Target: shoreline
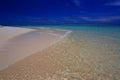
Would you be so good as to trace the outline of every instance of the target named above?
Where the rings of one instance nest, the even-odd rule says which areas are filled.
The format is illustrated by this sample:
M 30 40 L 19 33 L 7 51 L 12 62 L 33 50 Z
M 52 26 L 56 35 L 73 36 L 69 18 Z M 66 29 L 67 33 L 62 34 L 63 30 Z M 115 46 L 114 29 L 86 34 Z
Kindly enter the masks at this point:
M 50 32 L 50 33 L 46 31 L 46 32 L 43 31 L 44 32 L 40 32 L 45 29 L 46 28 L 42 29 L 39 28 L 41 31 L 40 31 L 37 29 L 26 28 L 12 27 L 5 26 L 5 27 L 4 26 L 0 29 L 5 28 L 8 29 L 9 30 L 8 31 L 15 28 L 19 30 L 20 29 L 30 29 L 31 31 L 21 34 L 20 33 L 16 36 L 12 36 L 12 38 L 8 38 L 8 39 L 5 43 L 5 44 L 0 45 L 1 46 L 0 51 L 1 59 L 0 57 L 0 61 L 1 67 L 0 65 L 0 70 L 2 70 L 17 62 L 18 61 L 19 61 L 37 52 L 39 52 L 51 46 L 60 41 L 69 34 L 72 32 L 70 31 L 64 32 L 64 35 L 59 34 L 55 33 L 54 30 L 55 29 L 50 29 L 47 31 L 53 30 L 53 31 Z M 8 37 L 10 34 L 6 34 L 4 31 L 3 34 L 4 32 L 3 36 L 6 36 L 4 35 L 5 33 Z M 15 35 L 16 33 L 15 34 L 13 29 L 12 35 L 14 33 Z M 57 34 L 58 35 L 51 35 L 53 34 Z M 2 36 L 1 34 L 0 38 Z M 7 28 L 11 28 L 9 29 Z M 63 32 L 61 33 L 63 34 Z M 6 59 L 7 57 L 7 61 Z M 59 33 L 59 30 L 58 31 Z
M 49 47 L 35 53 L 19 61 L 5 69 L 1 71 L 0 72 L 0 79 L 3 80 L 50 80 L 71 80 L 75 79 L 80 80 L 106 80 L 120 80 L 120 63 L 119 65 L 120 59 L 120 54 L 119 56 L 120 50 L 120 35 L 117 34 L 120 34 L 120 28 L 114 29 L 109 29 L 104 28 L 100 29 L 95 28 L 90 29 L 88 28 L 75 30 L 73 29 L 69 29 L 68 27 L 68 30 L 72 30 L 72 33 L 63 39 L 61 38 L 59 36 L 59 40 L 62 39 L 62 40 L 55 44 Z M 55 32 L 56 36 L 64 32 L 64 36 L 65 34 L 65 32 L 64 31 L 60 32 L 55 30 L 53 31 L 52 31 L 48 29 L 44 30 L 39 30 L 38 28 L 38 32 L 40 32 L 42 31 L 41 35 L 42 35 L 47 32 L 51 33 L 48 35 L 52 35 L 53 32 L 54 34 Z M 66 32 L 66 34 L 66 36 L 68 32 Z M 33 37 L 31 38 L 35 38 L 36 39 L 37 38 Z

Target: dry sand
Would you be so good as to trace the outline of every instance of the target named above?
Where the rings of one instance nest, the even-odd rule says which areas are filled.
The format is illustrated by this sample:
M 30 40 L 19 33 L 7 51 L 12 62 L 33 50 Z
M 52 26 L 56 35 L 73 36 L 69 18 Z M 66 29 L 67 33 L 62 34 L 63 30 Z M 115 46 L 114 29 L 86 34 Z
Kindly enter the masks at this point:
M 36 31 L 32 29 L 23 28 L 9 27 L 5 26 L 7 27 L 0 27 L 0 49 L 5 43 L 6 45 L 6 42 L 14 37 L 15 37 L 22 34 L 32 31 Z
M 34 53 L 38 52 L 47 47 L 58 41 L 60 39 L 61 35 L 59 34 L 54 35 L 55 33 L 53 32 L 49 33 L 51 32 L 44 31 L 44 29 L 41 30 L 41 29 L 38 30 L 36 29 L 20 28 L 12 27 L 1 27 L 0 30 L 0 70 L 4 69 L 5 68 L 6 68 L 12 64 L 13 64 L 18 61 L 32 54 L 33 53 Z M 64 32 L 65 34 L 65 31 Z

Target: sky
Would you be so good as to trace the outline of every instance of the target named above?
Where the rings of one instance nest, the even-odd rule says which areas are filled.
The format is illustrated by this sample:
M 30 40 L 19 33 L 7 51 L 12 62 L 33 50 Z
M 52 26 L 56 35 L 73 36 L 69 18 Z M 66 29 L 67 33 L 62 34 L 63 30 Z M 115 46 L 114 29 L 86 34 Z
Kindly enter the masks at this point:
M 116 25 L 120 25 L 120 0 L 0 0 L 0 24 L 3 25 L 26 25 L 28 24 L 33 25 L 50 24 L 99 24 Z

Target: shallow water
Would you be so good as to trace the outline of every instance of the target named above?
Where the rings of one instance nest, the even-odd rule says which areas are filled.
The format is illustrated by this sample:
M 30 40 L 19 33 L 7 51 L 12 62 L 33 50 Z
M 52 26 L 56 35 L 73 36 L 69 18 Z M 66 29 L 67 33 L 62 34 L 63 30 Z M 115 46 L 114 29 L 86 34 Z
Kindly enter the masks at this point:
M 63 29 L 72 30 L 72 33 L 65 38 L 61 41 L 54 45 L 50 47 L 27 58 L 15 64 L 9 68 L 5 70 L 0 73 L 3 76 L 0 76 L 4 80 L 8 80 L 12 78 L 14 80 L 16 79 L 19 80 L 26 79 L 31 80 L 35 79 L 40 80 L 120 80 L 120 28 L 118 27 L 92 27 L 79 27 L 75 28 L 75 26 L 70 27 L 68 26 Z M 27 77 L 25 75 L 26 73 Z
M 94 27 L 90 29 L 85 30 L 87 29 L 82 30 L 74 31 L 73 36 L 71 38 L 75 40 L 75 44 L 76 42 L 81 45 L 77 45 L 79 46 L 82 45 L 81 49 L 77 52 L 81 54 L 80 56 L 83 57 L 83 58 L 87 63 L 88 64 L 94 69 L 94 74 L 95 74 L 93 78 L 95 80 L 101 79 L 102 80 L 118 80 L 120 79 L 119 74 L 120 76 L 120 63 L 119 65 L 120 59 L 120 28 L 116 28 L 112 27 L 108 28 L 107 26 L 107 28 L 101 27 L 96 28 L 98 27 Z M 83 51 L 85 52 L 82 52 Z
M 68 75 L 68 80 L 70 79 L 71 80 L 75 79 L 80 80 L 119 80 L 120 78 L 120 42 L 120 28 L 108 28 L 100 27 L 96 28 L 98 27 L 95 27 L 91 28 L 84 28 L 74 29 L 73 32 L 68 38 L 66 43 L 68 43 L 65 45 L 69 45 L 68 48 L 63 48 L 65 49 L 63 55 L 67 54 L 70 55 L 65 57 L 66 61 L 65 62 L 63 58 L 63 63 L 61 60 L 62 66 L 63 64 L 68 67 L 69 67 L 68 70 L 70 71 L 69 74 L 77 74 L 75 75 Z M 61 59 L 63 57 L 62 55 Z

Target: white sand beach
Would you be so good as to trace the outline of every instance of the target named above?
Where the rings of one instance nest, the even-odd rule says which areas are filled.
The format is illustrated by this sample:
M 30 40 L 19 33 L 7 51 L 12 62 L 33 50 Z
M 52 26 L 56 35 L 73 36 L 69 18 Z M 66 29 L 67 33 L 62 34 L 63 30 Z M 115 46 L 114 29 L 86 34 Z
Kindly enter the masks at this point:
M 18 61 L 32 54 L 33 53 L 39 52 L 40 51 L 45 48 L 56 42 L 60 39 L 62 35 L 58 34 L 54 35 L 56 33 L 53 31 L 47 30 L 45 31 L 44 29 L 40 29 L 36 30 L 38 29 L 22 28 L 14 27 L 10 27 L 4 26 L 6 27 L 1 27 L 0 30 L 0 70 L 4 69 Z M 65 31 L 64 32 L 65 34 Z
M 23 28 L 9 27 L 5 26 L 7 27 L 0 27 L 0 49 L 1 47 L 2 46 L 9 40 L 17 36 L 31 31 L 36 31 L 32 29 Z
M 118 28 L 116 29 L 112 28 L 113 29 L 107 28 L 107 29 L 103 27 L 103 28 L 94 27 L 94 28 L 90 27 L 84 28 L 83 27 L 79 29 L 73 29 L 71 34 L 70 35 L 68 31 L 67 32 L 63 30 L 52 29 L 44 28 L 46 29 L 39 28 L 35 29 L 33 28 L 29 28 L 33 30 L 23 34 L 21 34 L 13 38 L 6 41 L 6 46 L 4 43 L 4 48 L 2 45 L 2 49 L 0 51 L 0 61 L 2 65 L 1 68 L 5 68 L 0 71 L 0 80 L 120 80 L 120 44 L 120 34 L 120 29 Z M 56 43 L 54 45 L 50 46 L 50 45 L 54 43 Z M 63 36 L 67 34 L 67 37 Z M 5 66 L 9 66 L 6 69 Z M 67 28 L 70 30 L 72 29 Z

